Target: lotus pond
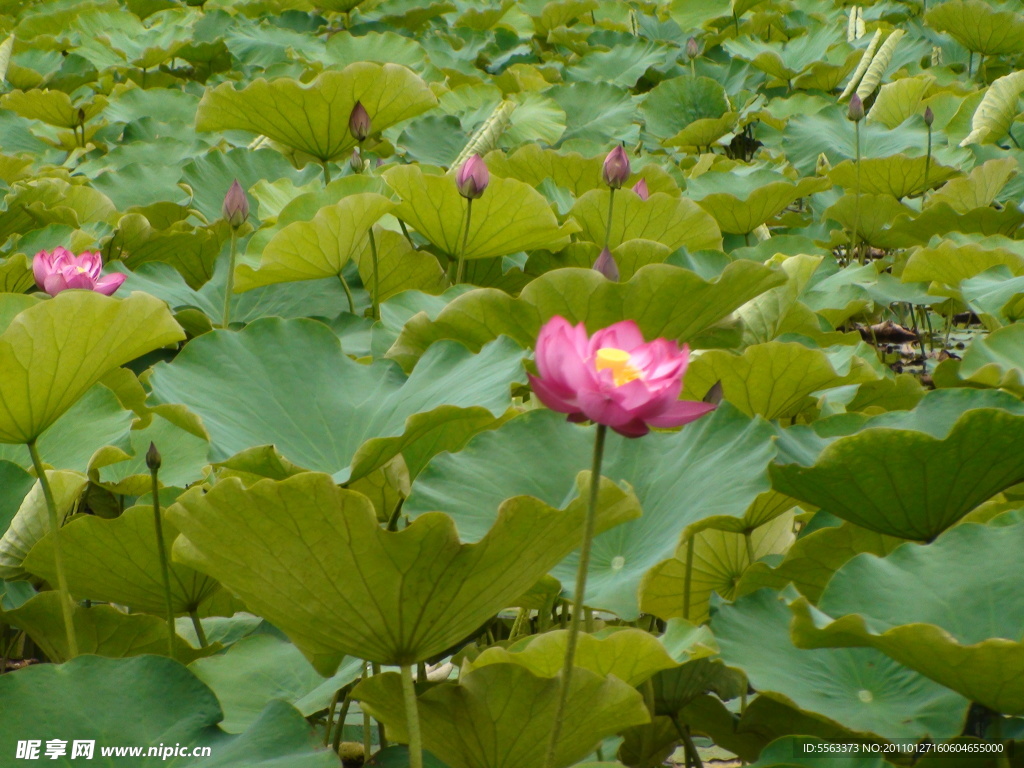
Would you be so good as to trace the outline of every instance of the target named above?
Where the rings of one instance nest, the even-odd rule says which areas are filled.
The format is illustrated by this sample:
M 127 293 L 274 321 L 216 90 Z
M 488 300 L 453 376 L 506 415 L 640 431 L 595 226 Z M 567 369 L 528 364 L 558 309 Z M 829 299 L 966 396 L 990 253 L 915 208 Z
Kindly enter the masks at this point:
M 536 768 L 663 765 L 1006 768 L 1024 761 L 1024 586 L 1024 9 L 1019 2 L 888 0 L 857 5 L 841 0 L 0 0 L 0 765 L 297 767 Z

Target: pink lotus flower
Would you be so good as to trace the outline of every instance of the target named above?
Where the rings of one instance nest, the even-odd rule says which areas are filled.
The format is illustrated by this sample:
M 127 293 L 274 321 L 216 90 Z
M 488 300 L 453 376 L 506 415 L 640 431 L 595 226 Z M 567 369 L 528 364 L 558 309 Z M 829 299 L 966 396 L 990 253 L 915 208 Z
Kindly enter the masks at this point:
M 632 191 L 636 193 L 641 199 L 645 201 L 649 199 L 649 190 L 645 179 L 641 178 L 632 188 Z
M 688 359 L 688 348 L 662 338 L 646 343 L 636 324 L 631 320 L 619 322 L 588 337 L 584 324 L 573 326 L 564 318 L 557 316 L 547 322 L 539 333 L 535 357 L 539 376 L 528 375 L 534 393 L 549 409 L 568 414 L 569 421 L 577 422 L 590 420 L 607 426 L 626 437 L 638 437 L 647 434 L 651 427 L 672 428 L 694 421 L 714 409 L 712 404 L 679 400 Z
M 37 286 L 48 294 L 53 296 L 67 289 L 80 289 L 91 290 L 106 295 L 112 295 L 128 277 L 121 273 L 113 273 L 101 278 L 102 259 L 99 252 L 84 252 L 78 257 L 62 247 L 58 247 L 51 251 L 41 251 L 33 257 L 33 272 Z
M 479 154 L 475 154 L 464 162 L 456 174 L 456 182 L 459 194 L 470 200 L 481 198 L 489 183 L 489 173 L 486 163 Z

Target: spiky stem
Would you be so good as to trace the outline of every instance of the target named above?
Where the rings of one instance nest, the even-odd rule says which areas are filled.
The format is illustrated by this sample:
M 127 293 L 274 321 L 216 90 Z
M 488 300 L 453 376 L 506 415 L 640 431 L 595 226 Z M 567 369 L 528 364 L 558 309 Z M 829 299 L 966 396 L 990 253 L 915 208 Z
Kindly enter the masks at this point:
M 472 198 L 467 198 L 467 208 L 466 223 L 463 238 L 462 247 L 460 251 L 456 275 L 456 284 L 461 284 L 463 277 L 469 232 L 470 230 L 472 206 L 473 201 Z
M 373 290 L 371 298 L 372 316 L 374 320 L 380 320 L 379 284 L 379 262 L 378 251 L 374 233 L 371 225 L 369 232 L 369 239 L 371 250 L 373 273 Z
M 231 303 L 233 293 L 235 264 L 237 256 L 237 230 L 232 226 L 231 233 L 231 240 L 229 264 L 223 307 L 221 327 L 226 330 L 229 328 Z
M 851 236 L 850 254 L 848 260 L 851 261 L 858 246 L 858 233 L 860 208 L 861 180 L 860 176 L 861 170 L 861 157 L 860 134 L 859 130 L 860 120 L 854 122 L 855 130 L 855 158 L 856 178 L 855 203 L 853 225 Z M 863 264 L 863 258 L 861 255 L 858 260 Z
M 158 466 L 150 469 L 151 476 L 154 520 L 157 546 L 162 576 L 168 636 L 168 654 L 171 659 L 175 658 L 174 648 L 175 628 L 175 622 L 171 591 L 169 566 L 162 531 L 162 521 L 159 497 Z
M 422 740 L 415 689 L 411 664 L 403 664 L 401 668 L 401 677 L 406 716 L 406 723 L 409 740 L 409 768 L 423 768 Z
M 340 281 L 347 298 L 350 313 L 355 314 L 355 306 L 353 296 L 350 288 L 346 280 L 341 272 L 339 272 L 338 277 Z
M 616 188 L 611 188 L 610 193 L 606 227 L 606 234 L 604 244 L 604 248 L 609 248 L 610 236 L 612 225 L 612 219 L 615 189 Z

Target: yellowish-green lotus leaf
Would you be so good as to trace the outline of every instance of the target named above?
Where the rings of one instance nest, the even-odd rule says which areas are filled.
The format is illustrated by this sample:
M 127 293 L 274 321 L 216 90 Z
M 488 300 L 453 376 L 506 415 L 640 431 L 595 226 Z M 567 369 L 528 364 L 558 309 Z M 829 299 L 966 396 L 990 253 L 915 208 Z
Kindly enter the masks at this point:
M 852 231 L 856 219 L 858 241 L 885 248 L 890 229 L 898 217 L 911 215 L 912 211 L 890 194 L 876 194 L 862 193 L 857 202 L 857 195 L 851 190 L 823 212 L 824 217 L 839 222 L 845 230 Z
M 1008 247 L 1011 243 L 992 238 L 978 242 L 960 242 L 953 240 L 943 240 L 934 246 L 917 248 L 910 256 L 902 275 L 903 282 L 931 282 L 943 286 L 941 293 L 952 296 L 959 296 L 960 283 L 998 265 L 1006 265 L 1014 275 L 1024 275 L 1024 256 Z
M 827 178 L 807 177 L 794 184 L 787 181 L 777 181 L 755 187 L 743 198 L 724 192 L 708 194 L 699 200 L 699 205 L 711 214 L 724 232 L 745 235 L 774 218 L 796 200 L 829 188 L 830 182 Z
M 462 250 L 467 214 L 467 200 L 460 195 L 453 176 L 426 174 L 416 165 L 396 166 L 384 173 L 384 178 L 403 200 L 394 213 L 441 250 L 453 258 L 479 259 L 496 257 L 539 248 L 558 250 L 569 242 L 569 236 L 575 229 L 569 225 L 560 226 L 547 200 L 528 184 L 517 180 L 491 176 L 489 185 L 482 197 L 473 201 L 470 228 L 464 255 Z
M 427 251 L 414 249 L 401 233 L 383 229 L 375 229 L 377 253 L 377 277 L 378 283 L 375 288 L 372 250 L 368 242 L 364 246 L 363 251 L 355 256 L 362 284 L 373 294 L 376 290 L 378 302 L 383 302 L 405 290 L 414 290 L 433 295 L 442 293 L 449 283 L 436 257 Z
M 703 118 L 693 121 L 674 136 L 664 141 L 664 146 L 675 147 L 711 147 L 718 139 L 734 130 L 739 113 L 731 111 L 717 118 Z
M 16 317 L 0 336 L 0 442 L 25 443 L 34 440 L 94 384 L 108 372 L 149 352 L 184 339 L 184 333 L 175 321 L 165 303 L 148 294 L 134 293 L 123 300 L 88 291 L 72 290 L 30 307 Z
M 1024 93 L 1024 71 L 1017 71 L 999 78 L 992 83 L 976 110 L 972 119 L 972 130 L 960 143 L 960 147 L 972 144 L 985 144 L 998 142 L 1006 136 L 1019 112 L 1017 106 L 1021 93 Z M 1024 16 L 1020 26 L 1024 31 Z
M 236 266 L 236 285 L 239 293 L 262 286 L 282 282 L 319 279 L 339 275 L 347 263 L 369 245 L 369 229 L 379 218 L 393 209 L 394 204 L 384 196 L 373 193 L 360 193 L 342 198 L 338 203 L 322 208 L 311 221 L 296 221 L 281 229 L 264 247 L 258 269 L 243 263 Z
M 722 248 L 721 232 L 714 218 L 693 201 L 682 197 L 677 198 L 664 194 L 651 194 L 647 201 L 628 191 L 616 192 L 608 245 L 613 248 L 628 240 L 641 239 L 659 242 L 673 250 L 684 247 L 691 251 Z M 606 236 L 609 190 L 592 190 L 580 196 L 569 213 L 582 227 L 582 238 L 604 245 Z
M 269 81 L 258 79 L 239 92 L 230 81 L 206 91 L 198 107 L 196 125 L 198 131 L 244 130 L 261 135 L 325 162 L 341 157 L 358 143 L 349 130 L 349 118 L 356 101 L 360 101 L 369 114 L 374 132 L 378 132 L 436 106 L 437 100 L 426 83 L 408 69 L 399 65 L 361 62 L 350 65 L 343 70 L 326 70 L 308 84 L 285 78 Z
M 966 214 L 973 210 L 990 206 L 1008 181 L 1017 174 L 1019 166 L 1015 159 L 1011 157 L 991 159 L 973 168 L 968 176 L 950 180 L 928 198 L 928 207 L 942 203 L 947 204 L 957 213 Z
M 911 157 L 901 154 L 889 157 L 861 159 L 860 164 L 859 181 L 861 193 L 875 195 L 888 195 L 898 199 L 919 193 L 943 183 L 957 174 L 957 170 L 933 161 L 929 163 L 926 157 Z M 856 165 L 853 161 L 847 160 L 832 168 L 828 173 L 833 183 L 844 188 L 848 192 L 856 192 L 858 182 Z
M 1011 10 L 1000 10 L 981 0 L 948 0 L 928 9 L 924 19 L 928 25 L 939 31 L 948 33 L 969 51 L 989 56 L 1018 53 L 1024 46 L 1024 16 Z
M 921 106 L 922 101 L 935 83 L 935 78 L 927 73 L 914 77 L 906 77 L 882 86 L 867 116 L 867 121 L 881 123 L 890 129 L 894 129 L 910 117 L 922 114 L 924 110 Z
M 0 542 L 0 579 L 11 581 L 27 579 L 30 573 L 24 568 L 24 561 L 34 546 L 48 534 L 49 526 L 46 502 L 40 485 L 37 481 L 22 502 Z M 63 519 L 71 513 L 78 502 L 88 482 L 86 476 L 80 472 L 62 471 L 47 471 L 59 519 Z
M 36 119 L 54 126 L 71 129 L 93 118 L 105 108 L 107 103 L 106 97 L 98 96 L 89 102 L 76 106 L 67 93 L 57 90 L 42 89 L 24 92 L 17 90 L 0 97 L 0 107 L 8 109 L 25 118 Z

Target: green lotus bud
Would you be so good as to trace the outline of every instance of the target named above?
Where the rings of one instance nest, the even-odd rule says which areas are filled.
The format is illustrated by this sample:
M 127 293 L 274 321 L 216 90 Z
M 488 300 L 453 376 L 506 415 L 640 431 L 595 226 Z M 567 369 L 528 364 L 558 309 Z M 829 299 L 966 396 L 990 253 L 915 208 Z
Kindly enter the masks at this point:
M 354 148 L 349 160 L 350 167 L 354 173 L 359 174 L 365 169 L 365 162 L 361 155 L 358 147 Z
M 249 203 L 246 194 L 237 180 L 234 180 L 225 197 L 222 210 L 223 217 L 232 227 L 236 229 L 242 225 L 247 219 L 249 212 Z
M 926 107 L 924 114 L 924 121 L 926 125 L 930 128 L 932 126 L 934 119 L 934 114 L 930 107 Z

